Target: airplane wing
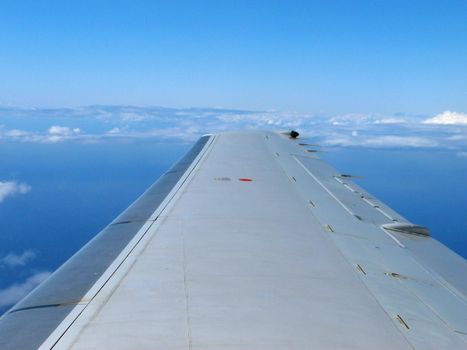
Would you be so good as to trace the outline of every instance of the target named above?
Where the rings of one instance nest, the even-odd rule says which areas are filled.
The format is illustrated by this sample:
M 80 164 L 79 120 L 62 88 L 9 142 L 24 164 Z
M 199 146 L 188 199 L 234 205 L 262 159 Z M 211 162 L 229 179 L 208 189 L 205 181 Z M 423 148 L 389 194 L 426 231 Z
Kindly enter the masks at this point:
M 263 132 L 234 132 L 203 136 L 185 156 L 126 210 L 36 289 L 0 318 L 0 349 L 229 349 L 467 349 L 467 262 L 430 236 L 428 229 L 411 223 L 352 182 L 349 176 L 341 174 L 300 145 L 296 136 Z

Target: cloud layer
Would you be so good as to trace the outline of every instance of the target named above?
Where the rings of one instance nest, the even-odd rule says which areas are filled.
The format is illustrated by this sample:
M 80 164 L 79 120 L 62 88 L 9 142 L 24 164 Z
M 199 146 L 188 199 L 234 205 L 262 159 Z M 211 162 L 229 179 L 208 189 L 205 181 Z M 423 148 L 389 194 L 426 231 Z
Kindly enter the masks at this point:
M 467 125 L 467 114 L 449 111 L 444 112 L 437 115 L 432 118 L 427 119 L 422 122 L 425 124 L 429 124 L 452 125 Z
M 15 181 L 0 181 L 0 202 L 2 202 L 5 198 L 19 194 L 24 194 L 28 193 L 31 189 L 31 188 L 32 187 L 27 184 L 23 183 L 19 183 Z
M 101 142 L 140 142 L 146 140 L 172 139 L 192 142 L 203 134 L 242 129 L 261 129 L 277 131 L 296 129 L 305 137 L 328 146 L 337 147 L 404 148 L 408 147 L 431 148 L 435 147 L 465 151 L 467 147 L 467 114 L 459 112 L 446 111 L 434 116 L 410 115 L 401 113 L 390 115 L 355 113 L 331 116 L 311 113 L 300 113 L 269 110 L 263 111 L 239 110 L 216 108 L 186 108 L 182 109 L 158 107 L 116 106 L 88 106 L 78 108 L 44 109 L 0 108 L 0 116 L 4 124 L 0 128 L 0 142 L 18 142 L 52 144 L 64 142 L 94 143 Z M 30 129 L 26 130 L 18 127 L 27 119 Z
M 24 251 L 24 252 L 20 254 L 16 254 L 11 252 L 0 259 L 0 266 L 4 266 L 6 267 L 13 268 L 21 266 L 24 266 L 36 258 L 36 254 L 31 250 L 29 249 Z
M 16 303 L 24 297 L 38 285 L 46 279 L 52 274 L 46 271 L 42 271 L 34 274 L 21 283 L 16 283 L 5 288 L 0 290 L 0 307 L 10 306 Z

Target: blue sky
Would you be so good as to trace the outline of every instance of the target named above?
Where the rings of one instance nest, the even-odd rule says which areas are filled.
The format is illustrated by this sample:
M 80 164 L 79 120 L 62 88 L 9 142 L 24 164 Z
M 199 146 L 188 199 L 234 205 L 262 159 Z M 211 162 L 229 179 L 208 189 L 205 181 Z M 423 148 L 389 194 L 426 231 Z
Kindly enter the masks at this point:
M 159 105 L 175 107 L 217 107 L 247 109 L 266 109 L 333 114 L 348 113 L 390 113 L 435 114 L 446 110 L 467 111 L 467 2 L 461 1 L 272 1 L 1 1 L 0 6 L 0 104 L 30 106 L 76 106 L 94 104 L 118 104 Z
M 467 184 L 467 22 L 467 1 L 394 1 L 92 1 L 0 1 L 0 314 L 45 278 L 122 211 L 203 134 L 238 129 L 299 130 L 304 139 L 322 145 L 322 157 L 343 172 L 364 175 L 359 184 L 413 222 L 430 227 L 434 237 L 467 258 Z

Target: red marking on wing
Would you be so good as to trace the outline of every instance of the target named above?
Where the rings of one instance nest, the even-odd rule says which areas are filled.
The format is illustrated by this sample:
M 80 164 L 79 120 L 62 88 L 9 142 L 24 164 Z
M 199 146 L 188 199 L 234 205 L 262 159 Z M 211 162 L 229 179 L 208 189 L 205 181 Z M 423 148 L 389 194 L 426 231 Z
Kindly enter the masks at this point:
M 250 178 L 239 178 L 239 181 L 248 182 L 254 181 Z

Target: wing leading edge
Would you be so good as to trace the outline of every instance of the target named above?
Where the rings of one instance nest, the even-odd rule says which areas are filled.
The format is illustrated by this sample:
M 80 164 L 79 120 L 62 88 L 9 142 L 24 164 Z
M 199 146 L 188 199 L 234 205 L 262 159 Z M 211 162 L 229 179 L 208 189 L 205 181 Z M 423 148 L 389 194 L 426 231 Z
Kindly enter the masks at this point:
M 212 137 L 204 135 L 182 159 L 163 175 L 141 196 L 127 209 L 63 265 L 46 281 L 2 316 L 0 320 L 0 349 L 37 349 L 67 317 L 72 319 L 83 310 L 112 275 L 123 257 L 118 256 L 130 250 L 142 237 L 157 219 L 158 214 L 174 192 L 178 189 L 194 166 Z

